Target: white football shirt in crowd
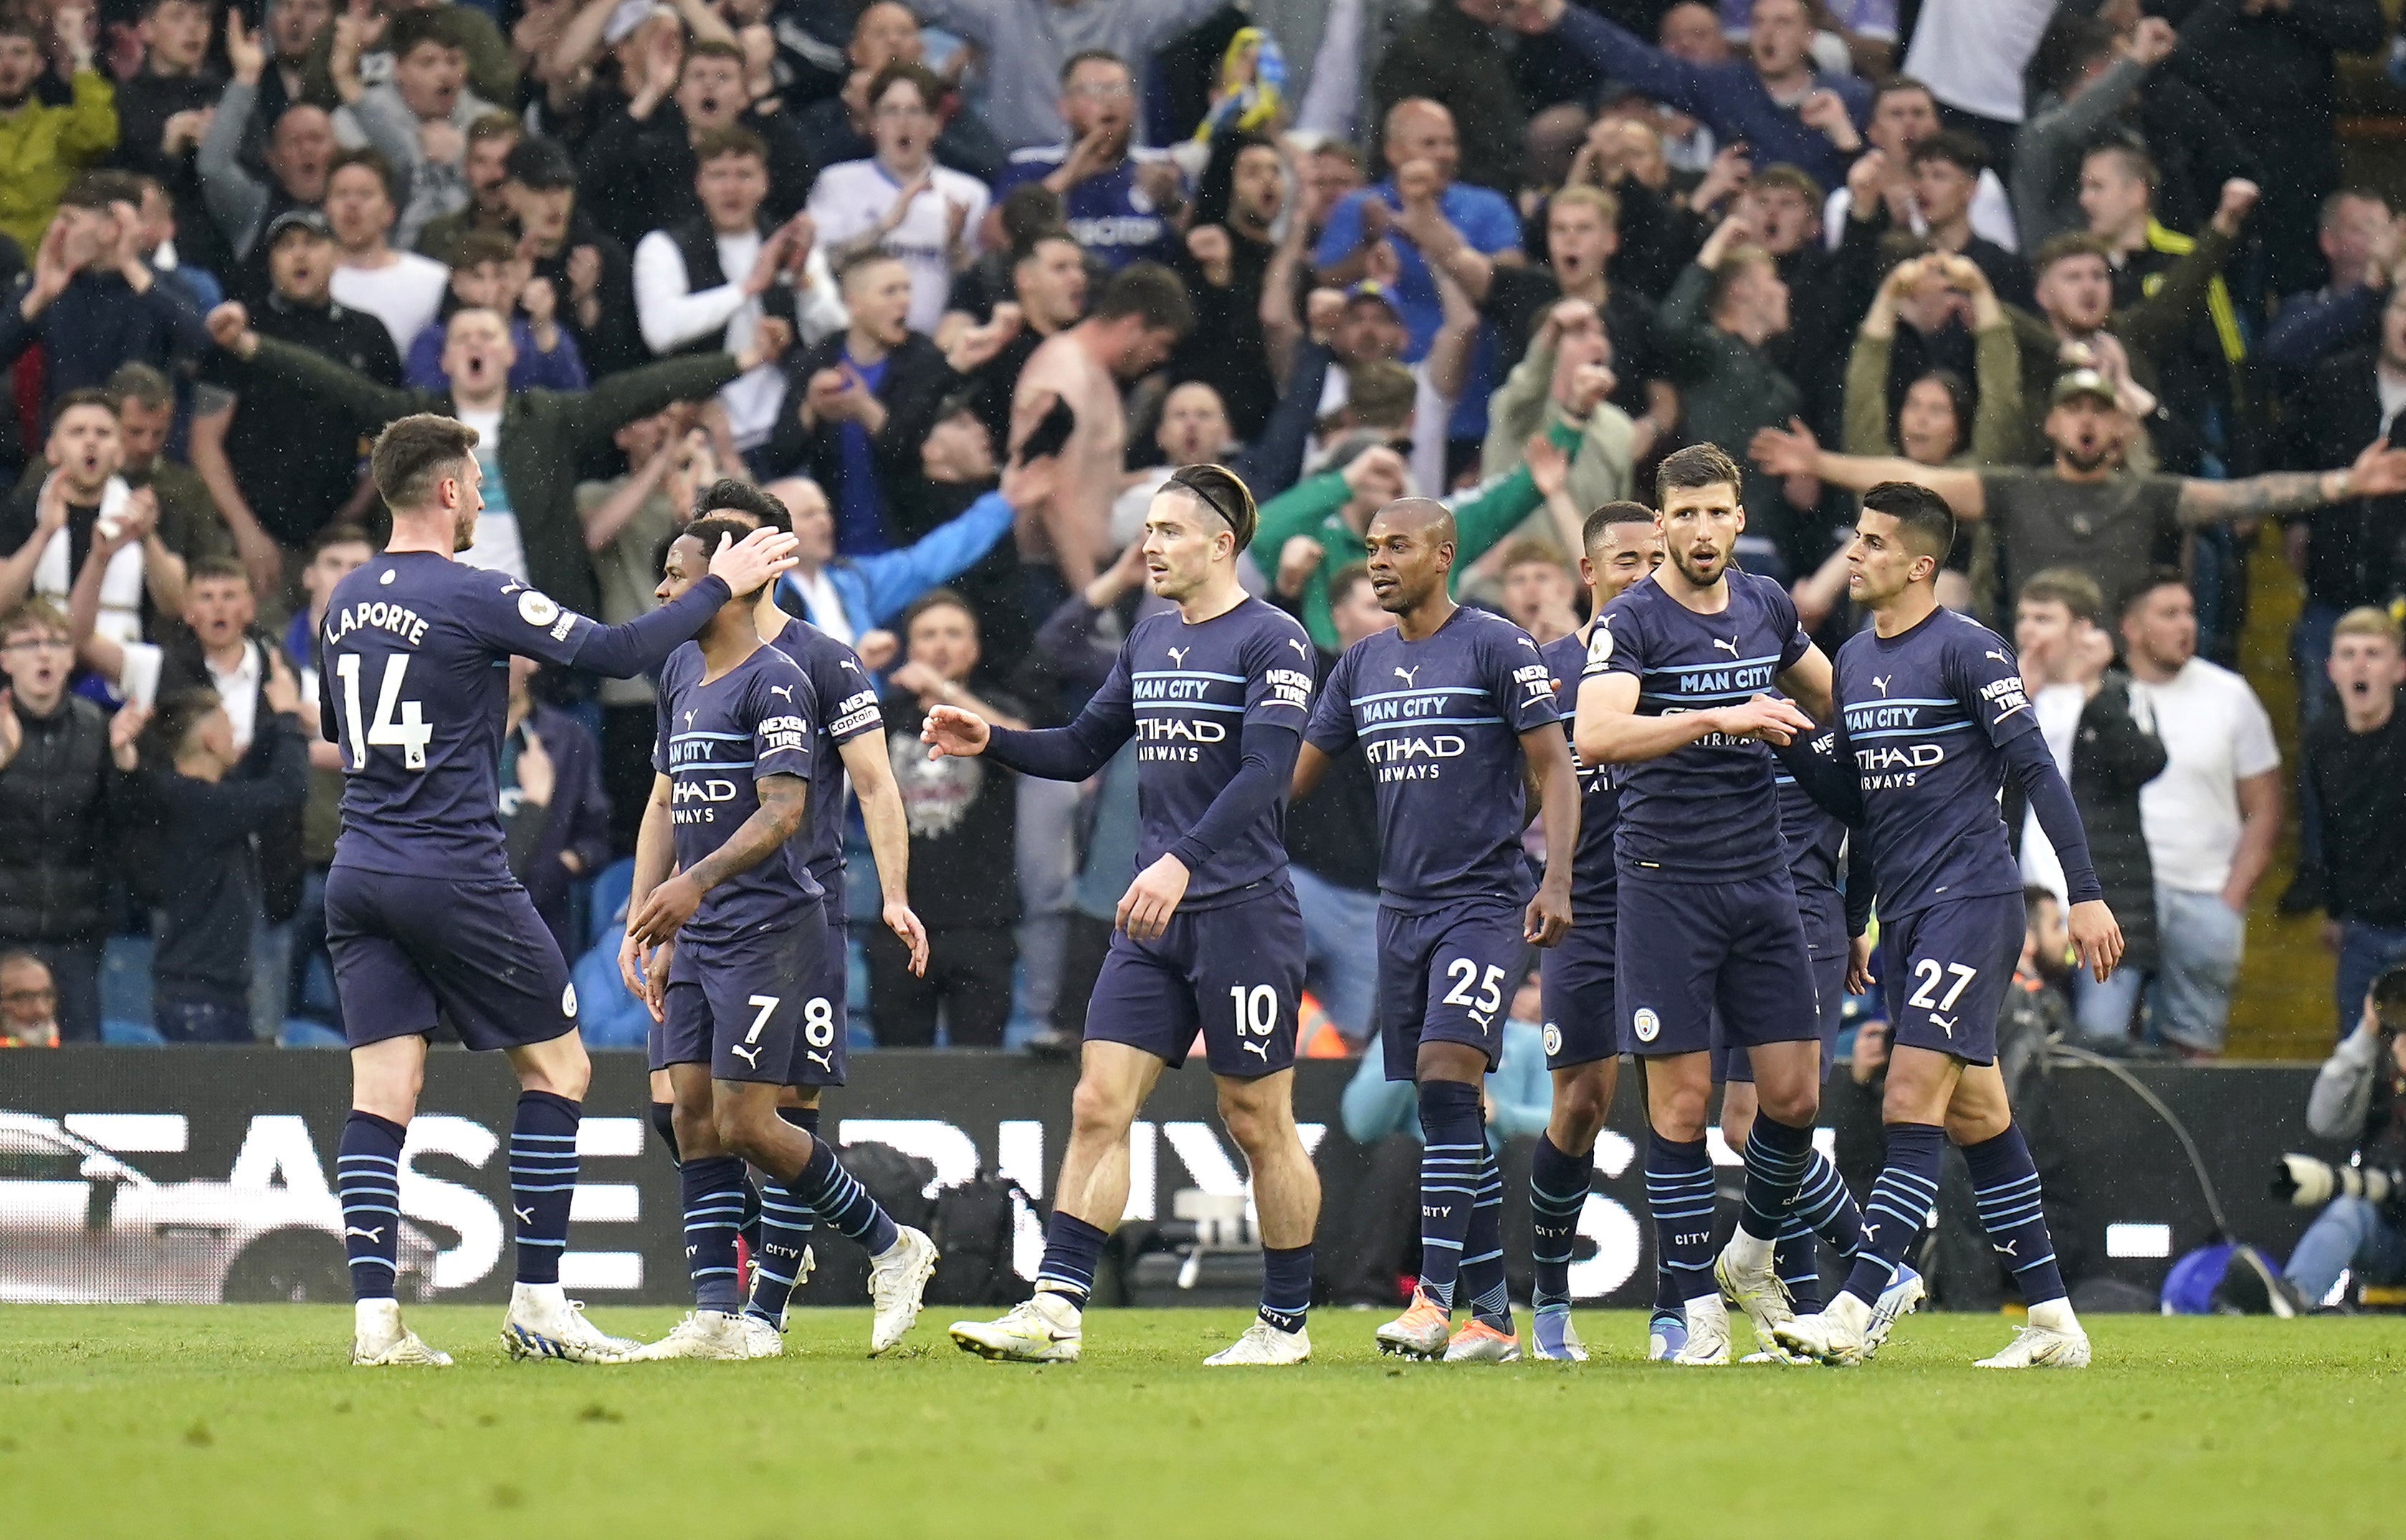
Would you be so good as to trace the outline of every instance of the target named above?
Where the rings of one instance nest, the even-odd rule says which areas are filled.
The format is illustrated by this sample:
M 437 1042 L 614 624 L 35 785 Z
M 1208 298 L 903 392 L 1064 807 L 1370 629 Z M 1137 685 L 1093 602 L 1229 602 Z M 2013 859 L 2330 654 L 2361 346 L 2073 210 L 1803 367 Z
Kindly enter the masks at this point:
M 913 292 L 908 323 L 913 330 L 931 334 L 941 320 L 955 273 L 947 238 L 952 225 L 948 205 L 963 205 L 962 243 L 970 255 L 979 249 L 979 232 L 991 198 L 986 185 L 964 174 L 937 165 L 929 189 L 916 196 L 905 217 L 879 245 L 903 261 L 911 274 Z M 870 159 L 836 163 L 821 171 L 807 204 L 821 243 L 842 245 L 876 227 L 890 210 L 902 187 L 877 161 Z

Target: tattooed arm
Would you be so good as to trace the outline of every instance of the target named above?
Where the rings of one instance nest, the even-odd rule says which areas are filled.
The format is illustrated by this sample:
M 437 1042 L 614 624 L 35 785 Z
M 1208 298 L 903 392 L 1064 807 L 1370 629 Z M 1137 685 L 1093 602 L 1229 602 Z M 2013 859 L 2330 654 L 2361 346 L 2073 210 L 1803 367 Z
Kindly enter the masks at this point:
M 2350 468 L 2314 473 L 2273 473 L 2229 482 L 2184 480 L 2177 506 L 2178 519 L 2185 526 L 2195 527 L 2301 511 L 2358 497 L 2382 496 L 2406 489 L 2406 450 L 2392 449 L 2378 440 L 2365 449 Z
M 784 844 L 800 827 L 805 812 L 807 781 L 798 776 L 772 773 L 755 782 L 759 807 L 725 842 L 688 870 L 679 872 L 656 885 L 628 923 L 628 934 L 643 946 L 670 940 L 693 913 L 706 891 L 757 864 Z

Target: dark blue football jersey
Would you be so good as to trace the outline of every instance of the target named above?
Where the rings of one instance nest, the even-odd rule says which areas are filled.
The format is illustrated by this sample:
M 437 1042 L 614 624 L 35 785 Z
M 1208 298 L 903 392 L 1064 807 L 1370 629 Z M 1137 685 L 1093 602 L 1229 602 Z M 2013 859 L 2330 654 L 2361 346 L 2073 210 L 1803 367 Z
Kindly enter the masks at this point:
M 1458 608 L 1432 637 L 1410 643 L 1393 628 L 1366 638 L 1345 650 L 1322 690 L 1306 741 L 1332 756 L 1360 742 L 1375 775 L 1380 813 L 1381 901 L 1401 911 L 1425 910 L 1466 898 L 1502 896 L 1525 903 L 1536 888 L 1519 842 L 1528 821 L 1521 733 L 1560 723 L 1550 669 L 1529 635 L 1509 621 L 1486 610 Z
M 1781 831 L 1788 850 L 1790 870 L 1800 896 L 1810 886 L 1837 893 L 1840 883 L 1840 861 L 1847 831 L 1844 823 L 1822 808 L 1794 778 L 1782 770 L 1775 770 Z
M 1943 607 L 1911 629 L 1885 640 L 1867 628 L 1848 639 L 1838 653 L 1834 690 L 1861 787 L 1881 914 L 1906 914 L 1943 900 L 2020 892 L 2022 882 L 1998 803 L 2006 766 L 1997 745 L 2038 730 L 2010 644 L 1977 622 Z
M 1663 591 L 1652 576 L 1639 581 L 1606 604 L 1592 632 L 1585 674 L 1626 673 L 1639 680 L 1638 715 L 1658 716 L 1738 704 L 1758 694 L 1776 693 L 1776 677 L 1802 658 L 1810 646 L 1786 588 L 1770 580 L 1734 569 L 1727 573 L 1728 604 L 1719 615 L 1694 613 Z M 1717 883 L 1776 871 L 1786 861 L 1774 787 L 1775 759 L 1762 742 L 1711 734 L 1665 756 L 1621 765 L 1618 855 L 1621 865 L 1674 881 Z
M 596 623 L 499 572 L 473 568 L 432 552 L 378 555 L 339 582 L 316 637 L 322 728 L 340 748 L 346 775 L 335 863 L 368 870 L 427 877 L 482 877 L 508 871 L 498 787 L 507 697 L 507 659 L 518 654 L 557 665 L 571 664 Z
M 1572 752 L 1581 791 L 1578 838 L 1574 857 L 1571 903 L 1575 925 L 1610 924 L 1617 909 L 1617 881 L 1615 849 L 1619 796 L 1610 766 L 1590 766 L 1580 760 L 1574 742 Z M 1574 632 L 1539 648 L 1550 671 L 1557 707 L 1562 714 L 1566 736 L 1574 736 L 1576 698 L 1587 657 L 1588 643 Z
M 792 618 L 771 643 L 793 660 L 810 681 L 818 705 L 810 774 L 809 811 L 800 838 L 809 871 L 823 890 L 836 892 L 844 872 L 843 834 L 847 787 L 840 749 L 843 744 L 884 727 L 874 681 L 851 647 L 800 618 Z
M 818 704 L 807 675 L 777 646 L 764 644 L 717 679 L 705 681 L 701 647 L 689 643 L 670 656 L 658 683 L 655 770 L 671 780 L 672 827 L 678 869 L 689 871 L 726 842 L 760 807 L 755 783 L 774 774 L 810 781 Z M 726 940 L 752 931 L 791 926 L 819 901 L 823 892 L 809 872 L 801 841 L 793 838 L 756 864 L 710 888 L 681 933 L 701 940 Z
M 1308 719 L 1313 682 L 1313 657 L 1309 635 L 1292 615 L 1251 597 L 1219 616 L 1192 625 L 1172 610 L 1139 620 L 1126 637 L 1109 676 L 1082 713 L 1082 721 L 1111 753 L 1133 736 L 1137 744 L 1139 832 L 1133 869 L 1140 871 L 1184 840 L 1243 766 L 1242 728 L 1256 722 L 1302 733 Z M 1282 877 L 1286 867 L 1283 794 L 1257 821 L 1213 851 L 1191 872 L 1182 909 L 1213 908 L 1258 883 Z

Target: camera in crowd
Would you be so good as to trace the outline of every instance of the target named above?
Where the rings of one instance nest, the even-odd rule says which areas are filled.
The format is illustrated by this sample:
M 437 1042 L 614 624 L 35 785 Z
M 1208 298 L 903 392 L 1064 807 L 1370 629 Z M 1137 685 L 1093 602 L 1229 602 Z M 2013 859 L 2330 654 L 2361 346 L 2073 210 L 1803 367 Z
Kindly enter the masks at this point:
M 2272 1194 L 2300 1208 L 2318 1208 L 2340 1196 L 2359 1198 L 2387 1208 L 2406 1193 L 2406 1173 L 2395 1168 L 2352 1165 L 2337 1166 L 2310 1155 L 2290 1153 L 2283 1155 L 2271 1185 Z

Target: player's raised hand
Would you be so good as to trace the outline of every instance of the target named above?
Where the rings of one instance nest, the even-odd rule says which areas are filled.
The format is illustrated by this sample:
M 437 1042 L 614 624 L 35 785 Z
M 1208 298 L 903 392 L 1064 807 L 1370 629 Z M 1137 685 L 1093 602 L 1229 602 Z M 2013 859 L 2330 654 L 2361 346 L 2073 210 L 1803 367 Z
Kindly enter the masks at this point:
M 1749 442 L 1748 454 L 1758 468 L 1772 476 L 1813 475 L 1818 470 L 1819 445 L 1811 431 L 1801 419 L 1792 417 L 1787 431 L 1769 426 L 1758 430 Z
M 723 536 L 711 560 L 708 572 L 724 580 L 735 595 L 752 594 L 797 563 L 793 553 L 799 544 L 792 533 L 765 527 L 753 531 L 739 543 Z
M 1165 931 L 1188 885 L 1190 874 L 1186 866 L 1173 855 L 1164 855 L 1136 876 L 1116 907 L 1114 925 L 1135 940 L 1147 941 L 1158 939 Z
M 922 740 L 928 747 L 929 760 L 947 756 L 974 756 L 983 753 L 990 741 L 990 729 L 987 724 L 972 711 L 939 703 L 929 710 L 922 728 Z
M 2108 905 L 2102 898 L 2073 904 L 2067 920 L 2071 938 L 2081 961 L 2099 983 L 2106 982 L 2117 965 L 2124 952 L 2124 937 Z
M 699 907 L 703 892 L 686 872 L 678 872 L 654 887 L 638 908 L 629 915 L 628 935 L 647 947 L 670 941 Z
M 1813 721 L 1791 701 L 1758 694 L 1739 705 L 1716 709 L 1704 714 L 1712 718 L 1709 729 L 1729 737 L 1753 739 L 1783 746 L 1817 729 Z
M 909 971 L 915 976 L 924 976 L 928 959 L 929 944 L 925 927 L 913 910 L 905 902 L 888 899 L 883 904 L 882 914 L 883 921 L 904 944 L 909 954 Z

